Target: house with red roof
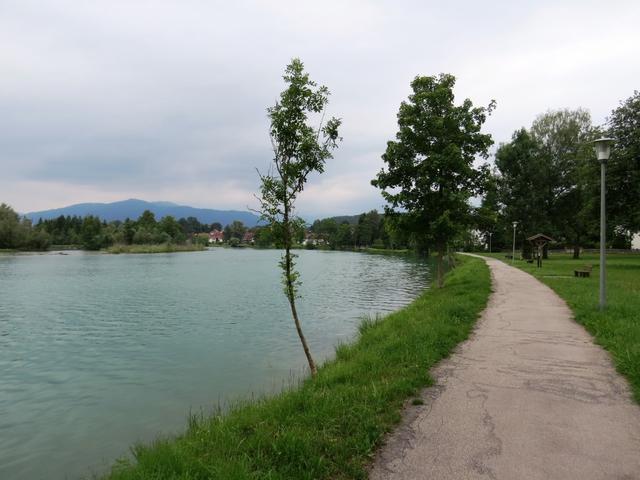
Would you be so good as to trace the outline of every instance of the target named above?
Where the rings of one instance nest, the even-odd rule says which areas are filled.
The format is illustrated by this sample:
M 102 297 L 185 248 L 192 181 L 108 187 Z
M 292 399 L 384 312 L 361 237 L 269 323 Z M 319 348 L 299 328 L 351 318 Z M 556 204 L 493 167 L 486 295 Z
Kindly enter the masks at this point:
M 250 231 L 247 231 L 243 236 L 242 243 L 248 244 L 252 244 L 254 243 L 255 233 Z
M 209 233 L 209 243 L 223 243 L 224 239 L 224 235 L 222 231 L 215 229 Z

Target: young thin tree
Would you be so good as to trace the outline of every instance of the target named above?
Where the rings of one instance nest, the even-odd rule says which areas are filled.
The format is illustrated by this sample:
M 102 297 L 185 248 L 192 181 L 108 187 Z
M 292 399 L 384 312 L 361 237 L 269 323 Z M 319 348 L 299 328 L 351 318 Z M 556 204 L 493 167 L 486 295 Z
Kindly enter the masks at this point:
M 404 210 L 405 214 L 395 216 L 405 230 L 414 234 L 416 241 L 434 247 L 438 255 L 438 287 L 442 287 L 444 271 L 443 259 L 449 243 L 471 220 L 469 198 L 480 190 L 482 174 L 473 167 L 473 161 L 478 155 L 486 158 L 489 146 L 493 143 L 490 135 L 481 133 L 481 127 L 496 104 L 492 101 L 487 108 L 474 106 L 468 98 L 460 105 L 455 105 L 453 91 L 455 76 L 442 74 L 437 77 L 417 76 L 411 84 L 413 92 L 408 101 L 401 104 L 398 115 L 399 130 L 394 141 L 389 141 L 383 159 L 386 165 L 371 183 L 382 190 L 382 194 L 389 204 L 388 213 Z
M 282 244 L 284 251 L 280 263 L 283 274 L 282 279 L 285 295 L 288 300 L 293 318 L 312 376 L 316 375 L 317 369 L 302 329 L 296 306 L 300 281 L 299 274 L 295 268 L 295 255 L 291 252 L 295 235 L 304 225 L 304 221 L 295 215 L 295 203 L 299 194 L 303 191 L 309 175 L 314 172 L 323 173 L 326 160 L 331 158 L 339 140 L 338 131 L 341 121 L 335 117 L 324 122 L 325 109 L 328 103 L 329 91 L 325 86 L 318 87 L 305 72 L 303 63 L 297 57 L 287 66 L 283 77 L 287 86 L 274 106 L 268 109 L 268 116 L 270 120 L 270 134 L 274 157 L 270 171 L 266 174 L 260 174 L 261 184 L 259 201 L 261 205 L 260 212 L 262 219 L 267 221 L 273 233 Z M 311 123 L 310 115 L 319 117 L 319 125 L 315 128 Z

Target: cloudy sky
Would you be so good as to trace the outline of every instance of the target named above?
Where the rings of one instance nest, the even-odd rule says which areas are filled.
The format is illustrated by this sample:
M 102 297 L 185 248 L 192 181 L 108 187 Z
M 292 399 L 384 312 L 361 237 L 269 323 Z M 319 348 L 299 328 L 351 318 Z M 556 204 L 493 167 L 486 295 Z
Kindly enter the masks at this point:
M 170 201 L 202 207 L 242 209 L 256 204 L 252 197 L 258 183 L 255 168 L 266 169 L 271 158 L 266 108 L 274 103 L 283 86 L 282 71 L 292 57 L 301 57 L 311 77 L 332 91 L 329 113 L 343 119 L 343 143 L 323 175 L 314 177 L 299 202 L 299 212 L 308 216 L 356 213 L 383 205 L 379 194 L 368 182 L 382 166 L 380 155 L 396 130 L 396 115 L 399 103 L 409 95 L 409 84 L 414 76 L 453 73 L 457 78 L 456 99 L 471 98 L 477 106 L 496 98 L 497 109 L 485 125 L 497 143 L 507 141 L 516 128 L 530 125 L 536 115 L 550 109 L 584 107 L 590 110 L 595 124 L 601 124 L 614 106 L 640 88 L 640 2 L 630 1 L 431 2 L 427 1 L 236 1 L 0 0 L 0 200 L 23 212 L 91 201 L 103 202 L 133 198 Z

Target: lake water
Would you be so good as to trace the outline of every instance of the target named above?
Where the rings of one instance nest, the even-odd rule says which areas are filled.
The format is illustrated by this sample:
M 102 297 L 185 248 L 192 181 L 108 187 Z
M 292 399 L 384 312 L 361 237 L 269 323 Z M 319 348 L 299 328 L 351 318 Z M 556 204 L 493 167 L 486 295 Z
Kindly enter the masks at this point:
M 279 251 L 218 248 L 203 252 L 143 255 L 113 255 L 72 252 L 68 254 L 0 255 L 0 479 L 72 479 L 103 471 L 115 458 L 127 454 L 130 444 L 183 430 L 189 411 L 208 411 L 230 399 L 277 390 L 302 373 L 305 361 L 279 280 Z M 300 251 L 298 265 L 303 283 L 298 311 L 312 351 L 318 360 L 330 357 L 337 343 L 353 340 L 361 316 L 396 310 L 414 299 L 429 283 L 429 266 L 412 258 L 344 252 Z

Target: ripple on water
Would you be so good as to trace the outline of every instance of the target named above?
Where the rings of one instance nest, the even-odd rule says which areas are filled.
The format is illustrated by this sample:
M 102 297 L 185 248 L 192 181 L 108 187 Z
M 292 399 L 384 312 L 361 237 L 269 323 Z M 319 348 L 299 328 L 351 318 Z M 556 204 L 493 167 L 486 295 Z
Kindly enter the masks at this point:
M 115 256 L 90 254 L 0 256 L 0 478 L 25 479 L 78 477 L 126 452 L 131 443 L 182 429 L 190 408 L 208 410 L 220 399 L 279 389 L 300 374 L 304 360 L 281 287 L 277 251 L 219 249 L 192 254 Z M 332 355 L 334 345 L 352 339 L 363 316 L 395 310 L 410 302 L 429 284 L 428 266 L 410 259 L 343 252 L 301 251 L 298 263 L 303 282 L 298 310 L 311 347 L 319 359 Z

